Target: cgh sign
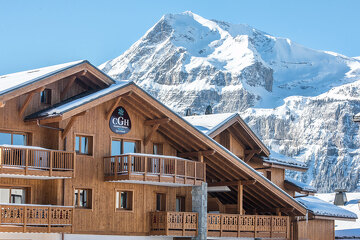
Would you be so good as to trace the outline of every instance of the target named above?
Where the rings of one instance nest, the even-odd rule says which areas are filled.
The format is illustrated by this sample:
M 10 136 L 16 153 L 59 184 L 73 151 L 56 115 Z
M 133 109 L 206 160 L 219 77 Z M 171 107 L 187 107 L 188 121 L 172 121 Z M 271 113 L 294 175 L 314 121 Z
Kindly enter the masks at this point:
M 110 118 L 109 125 L 112 132 L 119 134 L 123 134 L 128 133 L 131 129 L 131 121 L 129 116 L 126 110 L 121 106 L 118 106 L 113 112 Z

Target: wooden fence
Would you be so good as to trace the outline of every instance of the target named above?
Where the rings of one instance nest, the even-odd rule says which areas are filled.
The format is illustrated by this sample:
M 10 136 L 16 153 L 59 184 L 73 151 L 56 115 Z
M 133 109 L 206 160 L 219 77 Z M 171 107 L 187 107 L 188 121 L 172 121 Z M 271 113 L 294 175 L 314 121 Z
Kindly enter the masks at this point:
M 71 232 L 72 228 L 73 216 L 73 207 L 52 206 L 30 205 L 22 204 L 18 205 L 14 204 L 0 204 L 0 231 L 4 231 L 4 229 L 11 231 L 19 231 L 19 226 L 21 232 Z
M 198 230 L 198 214 L 191 212 L 150 212 L 151 226 L 150 235 L 156 235 L 177 236 L 197 236 Z
M 20 168 L 24 170 L 24 174 L 27 175 L 32 171 L 31 175 L 32 174 L 36 175 L 33 170 L 45 170 L 49 172 L 44 175 L 53 176 L 53 172 L 69 172 L 67 171 L 73 172 L 75 165 L 75 152 L 70 152 L 44 149 L 40 148 L 30 148 L 15 146 L 17 147 L 9 146 L 0 146 L 0 173 L 10 173 L 15 172 L 10 168 L 16 169 Z M 55 173 L 54 175 L 59 175 Z
M 208 236 L 223 237 L 254 237 L 279 238 L 288 239 L 290 236 L 290 226 L 289 217 L 285 216 L 275 216 L 253 215 L 225 214 L 208 214 L 208 220 L 207 224 L 208 232 Z
M 106 157 L 104 159 L 104 169 L 106 177 L 111 177 L 107 180 L 119 180 L 123 179 L 129 180 L 158 181 L 191 184 L 197 184 L 206 180 L 206 170 L 205 163 L 198 162 L 171 156 L 163 156 L 147 154 L 124 154 L 122 155 Z

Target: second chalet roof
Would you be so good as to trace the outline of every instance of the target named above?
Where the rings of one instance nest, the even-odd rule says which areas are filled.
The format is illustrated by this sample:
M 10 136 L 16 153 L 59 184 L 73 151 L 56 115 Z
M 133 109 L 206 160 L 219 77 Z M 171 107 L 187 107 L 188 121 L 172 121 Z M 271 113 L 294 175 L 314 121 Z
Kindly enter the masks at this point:
M 60 116 L 60 115 L 73 109 L 102 97 L 118 90 L 122 88 L 131 83 L 130 81 L 117 81 L 117 82 L 104 89 L 87 92 L 85 94 L 81 94 L 68 99 L 67 100 L 54 105 L 49 108 L 43 110 L 32 114 L 26 117 L 25 116 L 25 120 L 39 119 L 43 118 Z
M 298 161 L 283 155 L 277 153 L 273 151 L 271 151 L 271 153 L 269 157 L 263 157 L 263 161 L 266 163 L 275 165 L 279 165 L 288 167 L 292 168 L 291 167 L 299 169 L 307 170 L 308 168 L 306 164 L 302 162 Z
M 356 113 L 358 114 L 355 114 L 353 118 L 354 122 L 360 122 L 360 113 Z
M 336 218 L 353 219 L 357 219 L 357 215 L 356 214 L 352 212 L 339 207 L 333 204 L 331 204 L 313 196 L 307 196 L 305 197 L 300 197 L 296 198 L 296 200 L 305 206 L 307 210 L 311 213 L 316 216 L 325 217 Z
M 285 184 L 289 184 L 293 186 L 301 191 L 314 193 L 318 191 L 313 187 L 304 183 L 288 177 L 285 177 Z

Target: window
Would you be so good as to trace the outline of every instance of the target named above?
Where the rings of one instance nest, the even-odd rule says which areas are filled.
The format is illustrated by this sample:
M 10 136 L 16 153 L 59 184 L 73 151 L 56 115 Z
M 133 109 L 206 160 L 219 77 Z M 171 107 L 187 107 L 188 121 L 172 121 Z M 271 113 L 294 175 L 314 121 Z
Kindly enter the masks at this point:
M 154 143 L 153 146 L 153 154 L 158 155 L 163 155 L 163 144 L 159 143 Z
M 132 210 L 133 208 L 133 192 L 131 191 L 123 191 L 119 190 L 117 191 L 116 192 L 116 209 L 119 210 Z
M 24 188 L 10 188 L 12 187 L 6 188 L 2 187 L 1 189 L 0 187 L 0 204 L 7 204 L 12 203 L 21 204 L 25 204 L 26 202 L 26 189 Z
M 111 155 L 114 156 L 122 154 L 130 153 L 134 153 L 138 152 L 138 149 L 139 145 L 138 141 L 127 140 L 121 139 L 112 139 L 111 146 Z
M 161 193 L 157 193 L 156 196 L 156 211 L 166 211 L 166 194 Z
M 92 190 L 90 189 L 75 189 L 74 199 L 74 203 L 75 207 L 80 208 L 87 208 L 91 209 L 92 207 Z
M 40 94 L 40 102 L 44 104 L 51 104 L 51 96 L 52 94 L 51 89 L 44 89 Z
M 266 171 L 266 178 L 271 181 L 271 171 Z
M 88 155 L 92 155 L 93 145 L 93 137 L 91 136 L 81 136 L 79 135 L 75 137 L 75 152 L 79 154 Z
M 27 135 L 24 133 L 20 133 L 4 132 L 0 132 L 0 144 L 18 145 L 27 145 Z
M 185 212 L 185 197 L 181 196 L 177 196 L 176 199 L 176 212 Z

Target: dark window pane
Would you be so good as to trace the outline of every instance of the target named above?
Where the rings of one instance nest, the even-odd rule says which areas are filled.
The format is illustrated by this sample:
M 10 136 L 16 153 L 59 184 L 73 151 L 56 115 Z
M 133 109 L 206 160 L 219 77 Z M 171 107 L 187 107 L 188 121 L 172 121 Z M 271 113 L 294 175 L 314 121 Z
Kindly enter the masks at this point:
M 11 134 L 9 133 L 0 133 L 0 144 L 7 144 L 11 145 L 12 144 L 11 141 Z
M 81 137 L 81 153 L 88 154 L 88 138 L 86 137 Z
M 20 134 L 13 134 L 13 145 L 26 145 L 26 135 Z
M 128 198 L 128 193 L 126 192 L 121 192 L 121 197 L 120 208 L 125 209 L 129 208 L 128 207 L 128 200 L 127 202 Z
M 122 154 L 121 153 L 121 141 L 117 140 L 113 140 L 111 144 L 111 155 L 113 156 Z
M 136 142 L 130 142 L 124 141 L 124 152 L 123 152 L 124 154 L 129 153 L 136 153 Z

